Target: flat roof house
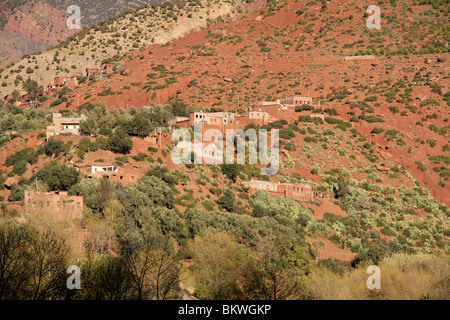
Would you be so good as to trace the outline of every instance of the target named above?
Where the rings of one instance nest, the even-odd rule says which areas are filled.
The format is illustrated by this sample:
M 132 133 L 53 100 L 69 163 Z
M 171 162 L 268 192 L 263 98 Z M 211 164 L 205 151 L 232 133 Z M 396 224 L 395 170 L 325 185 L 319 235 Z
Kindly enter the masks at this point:
M 119 167 L 116 165 L 105 163 L 96 163 L 92 164 L 74 164 L 75 167 L 81 172 L 88 175 L 90 177 L 100 178 L 104 177 L 113 181 L 117 182 L 121 182 L 124 184 L 131 184 L 137 181 L 142 174 L 142 173 L 135 169 L 131 168 L 127 168 Z
M 41 192 L 25 190 L 25 195 L 24 199 L 25 207 L 31 215 L 40 213 L 43 214 L 47 213 L 49 214 L 58 221 L 65 221 L 75 219 L 81 219 L 83 211 L 83 196 L 69 196 L 67 191 Z
M 295 96 L 291 97 L 288 97 L 280 100 L 283 105 L 292 107 L 293 106 L 298 106 L 303 104 L 312 105 L 312 98 L 310 97 L 306 97 Z
M 68 76 L 60 76 L 54 77 L 54 86 L 57 87 L 62 87 L 66 86 L 72 88 L 76 87 L 79 83 L 77 78 L 74 76 L 66 75 Z
M 57 136 L 62 134 L 67 135 L 80 135 L 80 129 L 79 131 L 81 121 L 86 120 L 86 116 L 82 115 L 79 117 L 62 117 L 61 113 L 53 113 L 53 123 L 47 127 L 47 139 L 53 136 Z
M 277 195 L 282 195 L 286 197 L 290 197 L 296 199 L 307 199 L 315 197 L 311 186 L 309 183 L 286 183 L 274 182 L 259 180 L 254 180 L 246 181 L 242 183 L 252 189 L 260 190 L 264 190 Z
M 204 112 L 192 112 L 190 115 L 190 121 L 191 127 L 202 122 L 207 125 L 214 126 L 226 126 L 234 121 L 235 115 L 234 113 L 228 112 L 202 113 Z

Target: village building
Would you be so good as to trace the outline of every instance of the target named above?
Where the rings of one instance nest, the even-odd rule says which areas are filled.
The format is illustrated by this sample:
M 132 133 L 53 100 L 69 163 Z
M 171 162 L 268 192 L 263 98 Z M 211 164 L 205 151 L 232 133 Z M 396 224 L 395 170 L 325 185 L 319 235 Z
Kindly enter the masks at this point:
M 259 104 L 255 106 L 253 106 L 249 113 L 253 111 L 256 112 L 263 112 L 268 113 L 272 120 L 278 120 L 292 117 L 296 113 L 292 109 L 285 106 L 276 102 L 268 104 L 268 103 L 263 104 Z
M 67 75 L 65 76 L 58 76 L 54 77 L 54 87 L 52 88 L 63 87 L 68 87 L 73 88 L 79 85 L 79 83 L 78 79 L 74 76 Z
M 101 165 L 92 165 L 90 170 L 92 175 L 95 175 L 105 173 L 117 173 L 119 172 L 119 168 L 117 166 L 111 165 L 99 166 Z
M 277 99 L 274 101 L 261 101 L 257 103 L 257 106 L 262 106 L 277 105 L 281 105 L 281 99 Z
M 48 214 L 57 221 L 68 221 L 74 219 L 81 219 L 83 211 L 83 196 L 69 196 L 67 191 L 43 192 L 31 191 L 25 190 L 25 194 L 24 201 L 26 210 L 30 215 L 37 214 L 41 214 L 43 215 Z
M 176 118 L 175 118 L 170 122 L 169 123 L 170 125 L 174 125 L 181 128 L 187 128 L 191 126 L 191 123 L 190 118 L 178 117 Z
M 94 68 L 86 68 L 86 76 L 88 77 L 92 76 L 97 78 L 107 74 L 110 74 L 122 68 L 123 62 L 119 61 L 108 61 L 110 62 L 106 62 L 102 63 L 100 67 Z
M 259 180 L 244 181 L 243 184 L 251 189 L 258 190 L 262 190 L 266 191 L 275 195 L 281 195 L 286 197 L 290 197 L 294 199 L 301 200 L 308 200 L 313 199 L 314 195 L 312 187 L 309 183 L 286 183 L 274 182 Z
M 152 144 L 156 147 L 160 147 L 160 148 L 171 145 L 172 143 L 171 138 L 172 140 L 172 136 L 171 132 L 164 132 L 158 131 L 155 127 L 155 130 L 150 133 L 149 136 L 145 137 L 144 140 L 151 143 Z
M 263 125 L 264 124 L 268 124 L 270 120 L 270 115 L 268 112 L 256 110 L 252 110 L 254 111 L 250 111 L 248 117 L 250 119 L 258 120 L 262 120 Z
M 297 113 L 295 111 L 295 106 L 306 105 L 313 105 L 313 99 L 310 97 L 293 96 L 281 99 L 277 99 L 274 101 L 261 101 L 256 104 L 251 105 L 248 109 L 249 117 L 254 117 L 254 115 L 250 115 L 254 111 L 258 116 L 258 112 L 265 112 L 269 114 L 269 122 L 284 119 L 294 119 L 298 117 Z
M 124 63 L 123 61 L 110 61 L 102 63 L 100 69 L 103 70 L 103 74 L 108 74 L 112 73 L 121 69 Z
M 95 77 L 102 76 L 103 72 L 103 69 L 97 68 L 86 68 L 86 76 L 88 77 L 93 76 Z
M 259 111 L 249 111 L 248 115 L 236 117 L 233 123 L 226 127 L 224 131 L 224 135 L 226 133 L 226 129 L 235 129 L 233 130 L 243 129 L 247 126 L 251 124 L 260 125 L 258 126 L 263 126 L 268 124 L 276 119 L 267 112 L 257 110 Z
M 47 141 L 51 137 L 61 135 L 80 135 L 80 121 L 86 120 L 86 116 L 82 115 L 79 117 L 62 117 L 61 113 L 53 113 L 53 121 L 51 125 L 47 127 Z
M 104 178 L 109 179 L 116 182 L 120 182 L 124 184 L 131 184 L 135 183 L 142 174 L 142 173 L 137 170 L 130 168 L 119 167 L 119 166 L 107 163 L 99 163 L 97 162 L 93 164 L 74 164 L 74 167 L 82 173 L 86 174 L 89 178 Z
M 190 118 L 188 117 L 175 117 L 167 123 L 169 123 L 169 125 L 178 125 L 180 123 L 188 122 L 188 126 L 190 126 Z
M 67 244 L 71 249 L 71 254 L 75 257 L 82 257 L 85 248 L 83 243 L 89 238 L 89 231 L 79 227 L 79 223 L 83 216 L 83 196 L 69 196 L 67 191 L 44 192 L 30 191 L 26 190 L 24 199 L 25 215 L 15 219 L 20 223 L 34 223 L 37 221 L 42 221 L 46 223 L 64 223 L 62 234 Z
M 191 126 L 201 123 L 205 125 L 217 126 L 221 127 L 222 126 L 226 126 L 234 122 L 235 114 L 230 112 L 222 112 L 208 113 L 198 112 L 194 112 L 190 114 L 190 122 Z
M 283 99 L 278 99 L 275 101 L 262 101 L 247 108 L 247 114 L 243 115 L 230 112 L 215 112 L 211 113 L 201 112 L 192 112 L 188 121 L 187 117 L 176 117 L 169 123 L 178 127 L 186 128 L 201 124 L 202 130 L 203 143 L 208 145 L 213 141 L 212 136 L 217 136 L 218 134 L 214 129 L 219 130 L 223 137 L 226 136 L 228 129 L 234 130 L 245 129 L 248 125 L 253 124 L 263 126 L 275 121 L 283 119 L 288 119 L 292 120 L 298 118 L 298 114 L 295 110 L 294 106 L 305 104 L 312 105 L 312 98 L 308 97 L 303 97 L 296 96 Z M 220 157 L 223 155 L 217 155 L 217 151 L 207 150 L 203 150 L 202 156 L 216 156 Z M 145 139 L 156 144 L 156 134 Z M 323 114 L 315 114 L 311 117 L 319 117 L 325 119 Z M 209 154 L 204 154 L 205 151 Z
M 314 104 L 311 97 L 306 97 L 294 96 L 292 97 L 288 97 L 280 100 L 281 104 L 285 105 L 286 106 L 293 107 L 305 104 L 310 105 Z
M 193 142 L 192 145 L 192 150 L 195 154 L 195 161 L 199 163 L 212 164 L 223 164 L 223 155 L 224 149 L 223 144 L 219 145 L 215 143 L 207 142 Z M 197 151 L 198 149 L 201 153 L 201 160 Z

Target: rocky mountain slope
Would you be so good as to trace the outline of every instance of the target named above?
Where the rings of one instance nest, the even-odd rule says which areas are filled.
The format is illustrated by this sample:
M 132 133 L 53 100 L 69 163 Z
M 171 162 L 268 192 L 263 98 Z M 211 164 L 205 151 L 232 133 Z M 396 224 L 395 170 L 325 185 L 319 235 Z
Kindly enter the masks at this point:
M 53 79 L 56 75 L 69 74 L 80 72 L 84 74 L 86 68 L 98 68 L 103 60 L 114 57 L 121 57 L 131 51 L 155 43 L 164 43 L 170 40 L 207 26 L 213 20 L 220 16 L 227 17 L 239 13 L 235 10 L 239 2 L 208 1 L 193 1 L 179 2 L 175 4 L 168 2 L 160 6 L 144 7 L 131 13 L 124 13 L 108 20 L 104 20 L 91 28 L 86 28 L 69 39 L 50 49 L 38 54 L 28 55 L 12 66 L 3 70 L 0 76 L 0 93 L 3 97 L 17 89 L 22 92 L 21 86 L 16 86 L 14 82 L 17 76 L 29 77 L 45 87 L 53 83 Z M 28 67 L 32 68 L 34 72 L 24 73 Z M 61 40 L 65 37 L 58 37 L 54 39 Z
M 103 22 L 74 36 L 56 47 L 28 58 L 2 72 L 3 94 L 10 94 L 16 74 L 27 77 L 23 70 L 36 66 L 29 76 L 45 87 L 56 74 L 82 72 L 89 67 L 96 68 L 103 62 L 117 62 L 120 67 L 100 77 L 80 77 L 81 83 L 72 89 L 65 88 L 33 103 L 32 108 L 24 108 L 26 97 L 3 106 L 1 124 L 12 138 L 4 138 L 0 156 L 1 170 L 8 190 L 3 191 L 5 199 L 28 183 L 52 159 L 68 164 L 74 163 L 113 162 L 142 175 L 150 170 L 176 190 L 176 198 L 171 205 L 193 235 L 210 226 L 233 230 L 242 242 L 263 238 L 267 229 L 255 235 L 250 225 L 266 220 L 258 220 L 255 208 L 274 205 L 264 212 L 278 218 L 290 227 L 302 225 L 301 235 L 325 240 L 327 254 L 349 260 L 356 254 L 366 254 L 372 243 L 401 252 L 448 252 L 450 189 L 450 115 L 448 25 L 449 4 L 445 1 L 386 1 L 378 3 L 381 10 L 381 30 L 367 28 L 366 2 L 361 1 L 268 1 L 241 3 L 208 1 L 144 8 Z M 281 168 L 275 177 L 262 177 L 253 166 L 244 166 L 232 180 L 219 167 L 175 165 L 171 160 L 171 148 L 154 146 L 126 126 L 138 123 L 169 127 L 167 120 L 175 115 L 173 101 L 185 101 L 187 110 L 206 110 L 210 108 L 245 113 L 248 106 L 263 100 L 270 101 L 291 96 L 311 96 L 315 107 L 299 107 L 296 112 L 267 127 L 280 129 Z M 240 183 L 252 178 L 280 181 L 310 181 L 317 190 L 332 193 L 331 198 L 302 204 L 302 209 L 311 213 L 313 220 L 283 220 L 279 207 L 299 209 L 289 199 L 253 198 Z M 75 137 L 61 138 L 64 144 L 56 155 L 43 140 L 45 127 L 53 110 L 69 115 L 83 113 L 97 120 L 96 137 Z M 36 156 L 38 160 L 7 165 L 7 157 L 26 147 L 32 148 L 43 145 L 45 155 Z M 124 130 L 133 135 L 131 152 L 121 156 L 107 147 L 112 136 L 119 140 L 128 138 Z M 144 182 L 129 188 L 139 195 L 146 192 Z M 162 164 L 170 170 L 169 178 L 160 172 Z M 178 176 L 175 187 L 170 174 Z M 323 119 L 311 118 L 312 114 L 323 115 Z M 22 179 L 14 171 L 25 172 Z M 277 234 L 284 234 L 284 229 L 276 229 Z M 13 127 L 14 120 L 22 126 Z M 92 204 L 89 210 L 99 210 Z
M 74 4 L 73 1 L 63 0 L 34 0 L 30 1 L 10 0 L 0 2 L 0 68 L 18 62 L 23 55 L 41 51 L 57 44 L 80 30 L 68 29 L 66 22 L 70 14 L 67 13 L 67 8 Z M 101 20 L 107 19 L 118 14 L 140 6 L 147 5 L 152 2 L 140 0 L 105 1 L 78 1 L 76 5 L 80 7 L 82 27 L 87 27 Z
M 246 17 L 235 22 L 219 22 L 212 26 L 166 43 L 142 47 L 124 57 L 122 69 L 103 78 L 85 82 L 71 92 L 68 103 L 59 104 L 56 108 L 74 110 L 86 102 L 97 104 L 103 102 L 110 108 L 128 108 L 166 102 L 171 97 L 178 97 L 193 106 L 210 106 L 237 111 L 261 100 L 272 100 L 294 95 L 312 96 L 320 105 L 315 112 L 322 113 L 327 109 L 334 109 L 339 119 L 348 122 L 368 139 L 360 144 L 343 145 L 333 144 L 332 150 L 317 146 L 330 160 L 329 164 L 320 157 L 321 166 L 326 168 L 336 162 L 357 172 L 367 165 L 375 165 L 382 176 L 389 174 L 380 167 L 381 162 L 387 167 L 396 164 L 406 167 L 420 183 L 430 189 L 436 198 L 449 204 L 449 187 L 447 169 L 441 171 L 440 166 L 449 166 L 444 161 L 437 161 L 436 157 L 447 156 L 449 132 L 448 47 L 445 30 L 436 19 L 443 8 L 434 9 L 431 5 L 386 4 L 381 7 L 384 17 L 381 30 L 367 30 L 362 4 L 351 2 L 289 2 L 270 2 L 268 6 L 248 13 Z M 355 147 L 358 153 L 367 152 L 364 162 L 353 165 L 347 159 Z M 304 159 L 300 151 L 297 161 L 307 168 L 315 165 L 318 155 Z M 346 56 L 370 54 L 375 58 L 370 60 L 345 60 Z M 399 8 L 409 14 L 402 17 L 397 14 Z M 346 155 L 336 157 L 329 153 L 338 151 Z M 300 136 L 296 142 L 300 146 L 303 140 Z M 53 97 L 45 105 L 55 102 Z M 351 133 L 347 142 L 354 139 Z

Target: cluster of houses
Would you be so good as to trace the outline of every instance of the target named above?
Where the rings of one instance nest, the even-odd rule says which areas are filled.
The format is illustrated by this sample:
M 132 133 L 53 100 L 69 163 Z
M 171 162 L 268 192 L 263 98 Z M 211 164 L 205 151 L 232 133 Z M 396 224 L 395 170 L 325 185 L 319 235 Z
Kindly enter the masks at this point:
M 110 74 L 121 69 L 124 63 L 123 61 L 108 61 L 110 62 L 106 62 L 102 63 L 100 67 L 94 68 L 86 68 L 86 76 L 89 77 L 93 76 L 96 78 L 101 77 L 105 75 Z
M 281 119 L 296 119 L 295 107 L 302 105 L 313 105 L 312 98 L 295 96 L 273 101 L 263 101 L 250 106 L 245 114 L 238 114 L 231 112 L 192 112 L 189 117 L 176 117 L 171 121 L 171 125 L 185 128 L 201 124 L 203 133 L 209 129 L 219 129 L 224 135 L 227 129 L 244 129 L 248 124 L 265 125 Z M 72 163 L 76 168 L 90 177 L 105 177 L 114 181 L 132 185 L 140 176 L 138 171 L 133 169 L 120 167 L 110 163 L 98 163 L 84 164 Z M 277 183 L 262 181 L 251 181 L 245 183 L 252 189 L 259 189 L 299 199 L 309 199 L 315 196 L 310 185 L 306 183 L 300 184 Z M 78 117 L 64 117 L 59 113 L 53 113 L 53 123 L 47 127 L 47 139 L 60 135 L 80 135 L 80 122 L 86 120 L 86 116 L 82 115 Z M 207 164 L 223 158 L 223 150 L 214 146 L 209 140 L 207 144 L 202 141 L 194 141 L 194 150 L 202 150 L 202 158 Z M 156 146 L 162 147 L 172 144 L 170 132 L 161 133 L 156 130 L 144 139 Z M 324 116 L 314 114 L 310 116 Z
M 198 125 L 202 125 L 202 133 L 203 141 L 193 141 L 193 150 L 202 150 L 202 160 L 208 163 L 222 163 L 223 155 L 223 149 L 210 142 L 212 141 L 212 137 L 207 137 L 206 134 L 209 129 L 219 129 L 224 136 L 227 129 L 242 129 L 250 124 L 254 124 L 263 126 L 275 121 L 283 119 L 295 119 L 297 115 L 295 107 L 303 105 L 313 106 L 313 100 L 309 97 L 304 97 L 295 96 L 273 101 L 262 101 L 249 107 L 246 114 L 238 115 L 231 112 L 214 112 L 210 113 L 202 112 L 195 112 L 191 113 L 189 118 L 177 118 L 173 119 L 173 124 L 179 127 L 189 127 Z M 299 200 L 309 200 L 315 197 L 322 197 L 324 196 L 313 191 L 310 183 L 279 183 L 256 180 L 247 182 L 243 184 L 254 190 L 265 190 L 271 193 L 293 198 Z M 316 114 L 310 113 L 310 117 L 317 117 L 324 118 L 324 114 Z
M 309 97 L 304 97 L 295 96 L 273 101 L 264 101 L 251 105 L 246 109 L 247 113 L 239 115 L 231 112 L 214 112 L 210 113 L 202 112 L 195 112 L 191 113 L 189 118 L 183 117 L 177 117 L 173 119 L 172 123 L 179 127 L 189 127 L 201 124 L 206 130 L 209 128 L 218 128 L 223 130 L 228 129 L 238 129 L 243 128 L 249 124 L 265 125 L 271 122 L 283 119 L 294 119 L 296 116 L 295 107 L 303 105 L 308 105 L 313 106 L 313 100 Z M 311 116 L 324 118 L 323 114 L 311 114 Z
M 79 79 L 83 74 L 79 71 L 72 74 L 65 74 L 61 75 L 59 74 L 53 78 L 53 83 L 44 88 L 44 93 L 47 95 L 57 93 L 58 90 L 62 88 L 69 88 L 73 89 L 79 85 Z M 100 78 L 112 73 L 122 68 L 123 62 L 119 61 L 113 61 L 109 62 L 102 63 L 100 67 L 94 68 L 85 68 L 85 74 L 87 77 Z M 30 101 L 27 95 L 23 94 L 20 99 L 14 103 L 15 106 L 25 108 L 30 106 Z M 6 101 L 11 98 L 11 94 L 9 94 L 5 96 L 2 98 Z
M 295 107 L 303 105 L 313 106 L 313 99 L 309 97 L 294 96 L 283 99 L 278 99 L 275 101 L 263 101 L 249 106 L 244 114 L 238 114 L 231 112 L 192 112 L 189 117 L 177 117 L 172 120 L 171 124 L 184 128 L 201 125 L 202 131 L 202 141 L 195 140 L 193 143 L 193 150 L 201 150 L 201 159 L 206 163 L 222 163 L 223 156 L 222 147 L 215 145 L 221 141 L 215 142 L 209 134 L 215 131 L 209 129 L 215 129 L 220 131 L 223 137 L 226 135 L 228 129 L 234 130 L 243 129 L 250 124 L 263 126 L 275 121 L 283 119 L 295 119 L 297 115 Z M 314 114 L 310 111 L 309 116 L 324 118 L 324 114 Z M 196 156 L 199 157 L 198 152 L 196 151 Z
M 201 124 L 204 131 L 214 128 L 221 130 L 224 134 L 226 129 L 238 129 L 245 128 L 248 124 L 265 125 L 281 119 L 294 119 L 296 116 L 295 107 L 302 105 L 313 105 L 312 98 L 306 97 L 291 97 L 283 99 L 269 102 L 265 101 L 252 105 L 247 109 L 247 113 L 241 115 L 231 112 L 192 112 L 189 117 L 175 117 L 169 124 L 185 128 Z M 64 117 L 59 113 L 53 113 L 53 123 L 47 127 L 47 138 L 54 136 L 67 134 L 68 135 L 80 135 L 79 127 L 82 120 L 86 120 L 86 116 L 74 117 Z M 170 134 L 166 133 L 163 135 L 155 131 L 150 135 L 147 140 L 161 146 L 170 144 Z M 310 116 L 315 117 L 323 117 L 323 114 L 312 114 L 311 112 Z
M 313 105 L 312 98 L 304 97 L 291 97 L 270 102 L 264 101 L 250 106 L 245 114 L 238 114 L 230 112 L 192 112 L 189 117 L 178 117 L 173 119 L 171 125 L 182 127 L 189 127 L 201 124 L 203 129 L 215 128 L 223 132 L 227 129 L 242 129 L 250 124 L 265 125 L 280 119 L 295 119 L 295 107 L 301 105 Z M 30 216 L 43 216 L 46 212 L 57 222 L 69 222 L 83 217 L 83 196 L 70 196 L 64 191 L 49 192 L 25 191 L 25 197 L 24 201 L 27 212 Z M 258 190 L 264 190 L 272 194 L 289 197 L 299 201 L 307 201 L 324 195 L 316 193 L 308 182 L 287 183 L 257 180 L 250 180 L 242 183 L 254 192 Z M 97 162 L 91 163 L 72 163 L 75 168 L 89 177 L 101 178 L 105 177 L 113 181 L 125 184 L 131 184 L 137 181 L 141 174 L 137 169 L 120 167 L 114 164 Z M 60 135 L 80 135 L 80 122 L 87 119 L 83 114 L 78 117 L 63 117 L 61 113 L 53 113 L 53 123 L 47 127 L 47 139 Z M 193 141 L 204 151 L 203 159 L 223 159 L 223 151 L 216 148 L 214 144 Z M 170 132 L 161 133 L 156 130 L 144 139 L 159 147 L 172 144 Z M 75 242 L 76 251 L 81 252 L 83 242 L 88 236 L 87 230 L 72 228 L 70 232 L 75 233 L 69 237 Z M 58 79 L 58 85 L 71 85 L 70 79 Z
M 72 89 L 79 85 L 79 78 L 83 74 L 80 72 L 73 73 L 75 74 L 58 75 L 54 77 L 53 84 L 49 85 L 44 91 L 48 94 L 49 93 L 54 92 L 61 88 L 65 87 L 72 88 Z M 94 68 L 85 68 L 85 75 L 88 77 L 100 78 L 115 71 L 120 69 L 123 62 L 118 62 L 112 61 L 114 62 L 103 63 L 100 67 Z
M 203 136 L 207 133 L 209 129 L 218 129 L 224 136 L 227 129 L 235 130 L 244 128 L 250 124 L 254 124 L 262 126 L 281 119 L 295 119 L 297 114 L 295 111 L 295 107 L 303 105 L 308 105 L 313 106 L 313 100 L 309 97 L 304 97 L 295 96 L 273 101 L 263 101 L 252 105 L 247 108 L 247 112 L 243 114 L 238 114 L 231 112 L 192 112 L 189 117 L 176 117 L 169 123 L 175 126 L 184 128 L 201 125 Z M 47 127 L 47 139 L 60 135 L 80 135 L 80 122 L 86 120 L 86 116 L 82 115 L 78 117 L 64 117 L 59 113 L 53 113 L 53 123 Z M 194 149 L 202 151 L 202 159 L 207 163 L 220 162 L 223 158 L 223 153 L 220 148 L 215 147 L 215 144 L 211 144 L 211 137 L 204 137 L 204 141 L 194 141 Z M 84 170 L 86 174 L 94 176 L 103 175 L 116 181 L 121 181 L 125 183 L 132 183 L 136 180 L 136 176 L 132 173 L 124 172 L 122 168 L 108 169 L 99 169 L 95 171 L 89 171 L 85 167 L 79 169 Z M 171 132 L 159 132 L 155 129 L 145 140 L 159 147 L 164 147 L 172 144 L 171 136 Z M 104 165 L 90 166 L 88 168 L 106 168 L 112 164 L 102 164 Z M 315 117 L 323 117 L 323 114 L 315 114 L 311 113 L 310 116 Z

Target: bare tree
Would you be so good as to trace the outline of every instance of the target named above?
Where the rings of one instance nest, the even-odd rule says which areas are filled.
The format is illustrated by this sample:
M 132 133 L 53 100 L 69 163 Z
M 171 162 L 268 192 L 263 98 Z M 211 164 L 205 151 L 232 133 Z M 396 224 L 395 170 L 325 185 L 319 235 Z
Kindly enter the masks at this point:
M 170 238 L 162 236 L 156 236 L 151 238 L 147 238 L 142 250 L 137 254 L 133 255 L 128 258 L 128 263 L 135 290 L 136 299 L 151 299 L 162 300 L 179 298 L 180 291 L 179 284 L 179 274 L 181 267 L 177 254 L 174 249 L 172 241 Z

